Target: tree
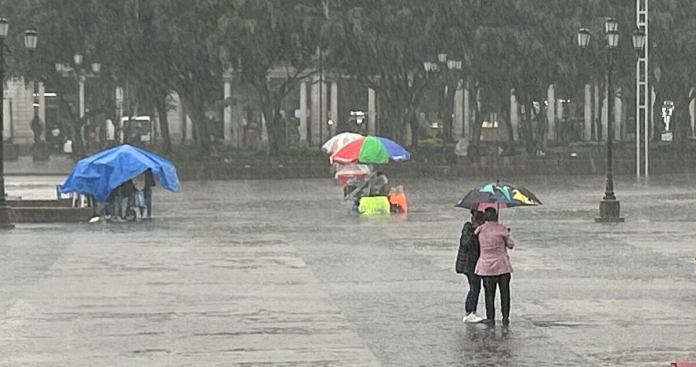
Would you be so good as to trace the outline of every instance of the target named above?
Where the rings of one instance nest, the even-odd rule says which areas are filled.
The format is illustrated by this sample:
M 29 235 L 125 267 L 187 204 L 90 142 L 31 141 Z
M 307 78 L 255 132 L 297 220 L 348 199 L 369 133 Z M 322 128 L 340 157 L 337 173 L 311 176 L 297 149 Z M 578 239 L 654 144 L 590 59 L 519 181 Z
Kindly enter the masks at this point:
M 16 32 L 8 41 L 14 53 L 8 64 L 10 75 L 14 77 L 25 76 L 25 80 L 38 79 L 57 91 L 61 102 L 71 117 L 72 124 L 64 124 L 63 128 L 71 130 L 66 132 L 73 140 L 73 148 L 78 155 L 84 153 L 84 144 L 80 132 L 85 122 L 93 117 L 113 110 L 113 98 L 109 98 L 114 86 L 111 61 L 113 55 L 119 48 L 118 36 L 110 32 L 117 20 L 122 18 L 112 3 L 93 0 L 63 1 L 36 0 L 24 2 L 8 1 L 1 4 L 4 13 L 11 17 L 14 27 L 36 27 L 39 34 L 38 46 L 30 63 L 23 54 L 23 45 L 20 32 Z M 72 62 L 75 53 L 83 54 L 87 62 L 101 62 L 103 66 L 99 76 L 100 82 L 93 85 L 90 93 L 96 103 L 91 110 L 81 118 L 78 114 L 78 106 L 72 104 L 64 97 L 75 92 L 78 82 L 75 72 L 76 67 Z M 56 70 L 56 63 L 68 65 L 68 71 L 75 79 L 63 77 L 63 72 Z
M 286 1 L 282 0 L 252 1 L 238 0 L 229 0 L 224 12 L 218 22 L 217 42 L 222 46 L 222 58 L 226 65 L 234 66 L 243 82 L 254 90 L 258 98 L 268 132 L 270 155 L 277 155 L 282 144 L 285 128 L 280 112 L 282 100 L 297 87 L 300 81 L 316 73 L 317 59 L 317 49 L 322 46 L 320 40 L 324 24 L 325 15 L 317 1 L 309 0 Z M 272 70 L 280 72 L 271 75 Z
M 696 87 L 696 67 L 692 60 L 696 59 L 696 48 L 687 46 L 692 43 L 692 36 L 696 31 L 696 24 L 692 16 L 696 11 L 696 3 L 686 0 L 657 0 L 650 3 L 650 29 L 649 42 L 652 73 L 651 81 L 656 93 L 654 112 L 655 121 L 662 121 L 661 108 L 662 101 L 672 100 L 675 106 L 671 120 L 674 140 L 676 144 L 684 143 L 686 136 L 693 134 L 689 120 L 689 104 L 694 98 L 693 88 Z M 653 135 L 656 141 L 660 139 L 660 130 L 656 125 Z
M 167 113 L 169 109 L 168 98 L 174 89 L 174 74 L 170 60 L 172 56 L 170 51 L 172 46 L 163 33 L 163 27 L 156 25 L 157 9 L 154 3 L 149 1 L 130 0 L 123 3 L 124 21 L 120 29 L 123 34 L 125 47 L 119 58 L 120 71 L 119 78 L 122 82 L 132 87 L 131 91 L 135 94 L 136 100 L 141 102 L 145 110 L 152 111 L 157 111 L 164 151 L 171 154 L 172 148 Z
M 362 1 L 342 2 L 337 5 L 339 19 L 332 34 L 334 38 L 329 47 L 331 56 L 330 61 L 340 72 L 353 76 L 365 86 L 374 89 L 385 103 L 387 120 L 382 123 L 382 132 L 392 136 L 398 140 L 403 140 L 406 126 L 411 126 L 413 146 L 417 146 L 420 127 L 417 121 L 416 114 L 429 80 L 424 75 L 423 63 L 431 55 L 439 51 L 432 44 L 433 35 L 425 28 L 433 14 L 431 4 L 416 0 L 389 0 L 378 2 L 363 0 Z
M 211 144 L 209 127 L 206 112 L 222 96 L 222 65 L 220 61 L 219 45 L 214 42 L 218 17 L 226 11 L 225 4 L 219 0 L 198 0 L 194 2 L 183 0 L 152 0 L 153 8 L 152 23 L 154 23 L 159 45 L 163 47 L 157 55 L 168 67 L 162 71 L 168 76 L 165 84 L 178 93 L 193 123 L 195 137 L 200 151 L 206 154 L 210 153 Z M 162 82 L 164 77 L 155 77 Z M 159 101 L 159 109 L 163 106 Z

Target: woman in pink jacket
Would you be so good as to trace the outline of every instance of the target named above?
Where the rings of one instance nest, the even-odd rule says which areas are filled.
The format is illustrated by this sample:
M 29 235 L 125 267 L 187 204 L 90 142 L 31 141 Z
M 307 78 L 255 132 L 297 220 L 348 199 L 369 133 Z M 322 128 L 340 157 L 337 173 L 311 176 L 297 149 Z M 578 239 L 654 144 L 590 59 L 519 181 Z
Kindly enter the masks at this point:
M 498 222 L 498 212 L 493 208 L 487 208 L 484 213 L 486 222 L 475 230 L 475 234 L 478 235 L 480 246 L 480 256 L 476 264 L 475 273 L 483 278 L 483 286 L 485 294 L 486 315 L 488 323 L 494 324 L 495 314 L 495 301 L 496 287 L 500 288 L 503 325 L 509 325 L 510 303 L 510 282 L 512 269 L 507 250 L 514 248 L 514 243 L 510 235 L 508 228 Z

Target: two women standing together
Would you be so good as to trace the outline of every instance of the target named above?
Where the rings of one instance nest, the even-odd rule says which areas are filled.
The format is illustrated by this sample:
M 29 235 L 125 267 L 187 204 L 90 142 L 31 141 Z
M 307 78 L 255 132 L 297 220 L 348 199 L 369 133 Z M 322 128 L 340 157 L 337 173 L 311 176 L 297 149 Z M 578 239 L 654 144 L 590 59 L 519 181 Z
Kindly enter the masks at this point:
M 472 209 L 470 222 L 465 223 L 462 232 L 456 264 L 455 272 L 465 274 L 468 280 L 469 288 L 465 303 L 465 314 L 463 321 L 469 323 L 477 323 L 485 320 L 476 314 L 476 310 L 482 282 L 485 294 L 486 316 L 486 323 L 495 324 L 495 301 L 496 289 L 500 289 L 503 326 L 509 324 L 510 304 L 510 282 L 512 269 L 507 250 L 514 248 L 514 243 L 510 235 L 508 228 L 498 222 L 498 214 L 495 208 L 486 208 L 484 212 Z

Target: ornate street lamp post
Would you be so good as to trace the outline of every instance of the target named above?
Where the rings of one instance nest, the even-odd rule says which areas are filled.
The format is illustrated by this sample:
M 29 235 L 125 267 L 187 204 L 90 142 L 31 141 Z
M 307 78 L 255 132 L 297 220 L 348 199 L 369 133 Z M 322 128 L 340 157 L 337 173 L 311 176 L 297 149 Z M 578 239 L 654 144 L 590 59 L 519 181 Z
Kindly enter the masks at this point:
M 618 24 L 614 18 L 608 18 L 605 23 L 605 31 L 607 55 L 606 62 L 607 94 L 607 107 L 608 113 L 607 140 L 606 175 L 605 194 L 599 205 L 599 217 L 595 219 L 598 222 L 612 222 L 616 223 L 625 221 L 620 215 L 620 203 L 614 192 L 613 171 L 613 149 L 614 127 L 614 108 L 613 71 L 615 66 L 614 53 L 618 45 L 619 39 Z M 579 47 L 584 50 L 589 44 L 591 36 L 590 31 L 586 28 L 581 28 L 578 33 L 577 39 Z M 636 51 L 640 51 L 644 47 L 645 39 L 645 34 L 639 31 L 635 31 L 632 37 L 633 46 Z
M 439 53 L 437 56 L 437 62 L 424 61 L 423 65 L 426 73 L 437 74 L 441 72 L 444 74 L 444 80 L 445 86 L 444 90 L 441 110 L 443 127 L 443 143 L 452 138 L 452 107 L 454 95 L 451 89 L 456 89 L 457 85 L 458 79 L 455 75 L 462 69 L 462 60 L 448 59 L 447 53 Z
M 33 52 L 36 48 L 38 40 L 38 32 L 34 29 L 30 29 L 24 32 L 24 41 L 25 47 L 29 52 L 31 57 L 33 57 Z M 38 116 L 38 80 L 35 78 L 33 82 L 33 105 L 34 117 L 37 118 Z
M 4 178 L 4 90 L 5 68 L 5 40 L 8 34 L 9 22 L 4 18 L 0 18 L 0 230 L 5 229 L 11 229 L 15 227 L 12 221 L 11 209 L 7 203 L 6 196 Z M 36 31 L 32 29 L 25 32 L 25 45 L 32 51 L 36 46 L 38 35 Z
M 14 228 L 11 218 L 11 209 L 7 203 L 6 198 L 4 179 L 4 88 L 5 66 L 5 61 L 4 56 L 5 46 L 4 42 L 8 32 L 8 21 L 4 18 L 0 18 L 0 229 L 10 229 Z
M 38 86 L 39 81 L 37 77 L 34 77 L 33 84 L 33 96 L 32 100 L 33 104 L 33 117 L 30 126 L 34 135 L 34 143 L 32 147 L 34 161 L 43 161 L 48 160 L 49 156 L 47 147 L 42 137 L 42 133 L 44 130 L 44 126 L 39 116 L 39 108 L 40 106 Z M 38 40 L 38 34 L 36 29 L 30 29 L 24 32 L 24 43 L 25 47 L 28 51 L 33 62 L 33 52 L 36 48 Z

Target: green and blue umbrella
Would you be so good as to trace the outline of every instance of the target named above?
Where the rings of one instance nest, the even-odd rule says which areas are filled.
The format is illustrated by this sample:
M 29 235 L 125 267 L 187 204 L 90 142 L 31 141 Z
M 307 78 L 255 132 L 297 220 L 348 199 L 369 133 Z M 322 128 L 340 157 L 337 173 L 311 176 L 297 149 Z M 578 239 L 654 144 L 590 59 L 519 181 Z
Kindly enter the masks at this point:
M 505 208 L 523 206 L 533 206 L 542 205 L 542 202 L 530 191 L 523 187 L 516 187 L 508 184 L 492 183 L 487 183 L 468 192 L 455 206 L 468 209 L 474 209 L 481 210 L 488 207 L 501 208 Z

